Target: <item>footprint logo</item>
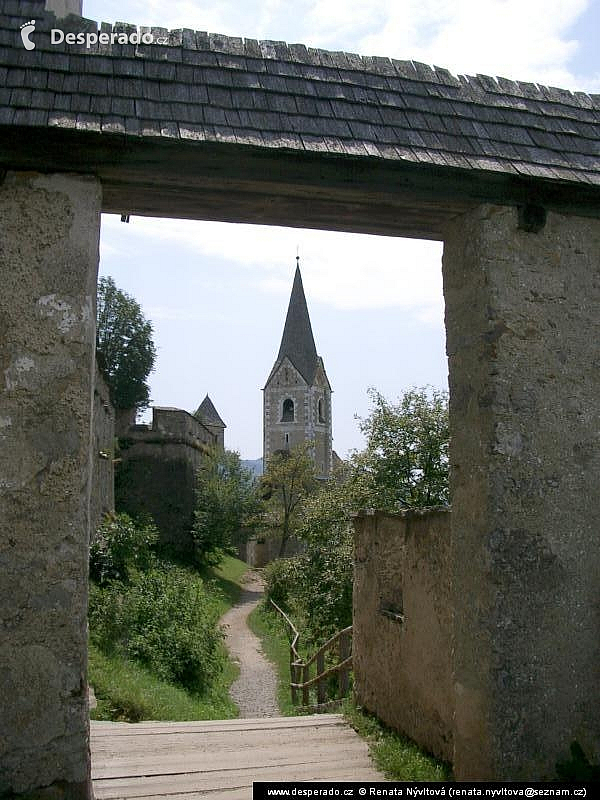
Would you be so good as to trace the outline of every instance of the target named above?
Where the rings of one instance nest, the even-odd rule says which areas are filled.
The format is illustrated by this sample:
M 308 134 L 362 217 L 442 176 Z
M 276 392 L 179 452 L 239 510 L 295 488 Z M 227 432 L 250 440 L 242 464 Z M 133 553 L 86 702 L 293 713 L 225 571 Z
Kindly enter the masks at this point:
M 22 40 L 23 45 L 26 50 L 33 50 L 36 46 L 34 42 L 30 40 L 30 36 L 35 30 L 35 20 L 31 20 L 20 26 L 20 32 Z

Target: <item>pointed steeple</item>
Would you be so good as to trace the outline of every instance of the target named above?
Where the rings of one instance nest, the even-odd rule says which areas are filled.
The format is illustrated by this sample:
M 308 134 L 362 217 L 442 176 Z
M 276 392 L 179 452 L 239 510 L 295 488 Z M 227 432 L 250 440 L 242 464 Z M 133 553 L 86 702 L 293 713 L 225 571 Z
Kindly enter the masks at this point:
M 318 358 L 315 344 L 299 266 L 299 256 L 297 256 L 297 265 L 282 338 L 276 364 L 287 356 L 309 385 L 313 381 L 318 362 Z
M 310 443 L 311 453 L 318 477 L 325 479 L 331 477 L 332 459 L 332 441 L 331 386 L 325 372 L 323 360 L 317 353 L 298 262 L 296 269 L 278 356 L 263 389 L 263 459 L 265 464 L 272 455 L 279 451 L 288 451 L 303 443 Z

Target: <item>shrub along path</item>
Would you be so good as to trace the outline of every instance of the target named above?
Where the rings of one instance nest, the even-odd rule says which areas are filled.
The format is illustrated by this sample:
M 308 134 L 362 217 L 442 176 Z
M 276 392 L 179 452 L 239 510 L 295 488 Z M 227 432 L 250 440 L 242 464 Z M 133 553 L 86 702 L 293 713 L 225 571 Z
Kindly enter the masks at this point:
M 239 676 L 230 688 L 230 695 L 239 708 L 239 717 L 244 718 L 270 717 L 280 715 L 276 699 L 277 687 L 277 678 L 273 667 L 263 654 L 260 639 L 248 628 L 247 619 L 262 598 L 264 587 L 262 576 L 254 570 L 249 570 L 242 580 L 244 586 L 239 602 L 222 616 L 221 623 L 224 627 L 227 647 L 233 660 L 238 664 L 240 672 Z

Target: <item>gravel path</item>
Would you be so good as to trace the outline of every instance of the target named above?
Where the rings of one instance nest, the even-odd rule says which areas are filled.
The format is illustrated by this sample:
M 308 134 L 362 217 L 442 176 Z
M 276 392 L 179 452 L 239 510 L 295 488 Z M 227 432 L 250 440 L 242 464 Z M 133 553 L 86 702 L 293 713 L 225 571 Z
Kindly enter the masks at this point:
M 249 629 L 245 620 L 261 599 L 264 586 L 262 576 L 250 569 L 243 578 L 244 589 L 241 595 L 239 603 L 228 611 L 221 620 L 226 636 L 225 642 L 233 660 L 238 663 L 240 670 L 239 676 L 230 688 L 230 694 L 234 702 L 238 705 L 241 718 L 280 716 L 276 700 L 276 691 L 277 683 L 274 670 L 263 654 L 260 641 Z

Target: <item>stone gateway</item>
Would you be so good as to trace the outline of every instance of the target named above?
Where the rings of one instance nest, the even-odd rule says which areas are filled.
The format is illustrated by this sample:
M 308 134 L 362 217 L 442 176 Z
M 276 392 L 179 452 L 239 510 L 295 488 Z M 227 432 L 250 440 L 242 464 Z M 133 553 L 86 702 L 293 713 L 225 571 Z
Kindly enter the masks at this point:
M 39 791 L 53 797 L 90 798 L 86 661 L 87 552 L 89 540 L 95 309 L 100 213 L 104 212 L 275 224 L 444 240 L 444 286 L 450 385 L 452 518 L 449 564 L 453 614 L 454 772 L 459 779 L 541 779 L 552 775 L 576 740 L 591 763 L 600 761 L 600 605 L 598 595 L 600 568 L 600 450 L 598 446 L 600 305 L 600 99 L 596 96 L 484 76 L 460 77 L 426 65 L 183 30 L 153 30 L 166 44 L 81 46 L 49 43 L 58 19 L 38 0 L 2 0 L 0 19 L 0 537 L 1 710 L 0 793 Z M 98 31 L 96 22 L 69 17 L 67 30 Z M 25 49 L 19 30 L 34 18 L 33 49 Z

